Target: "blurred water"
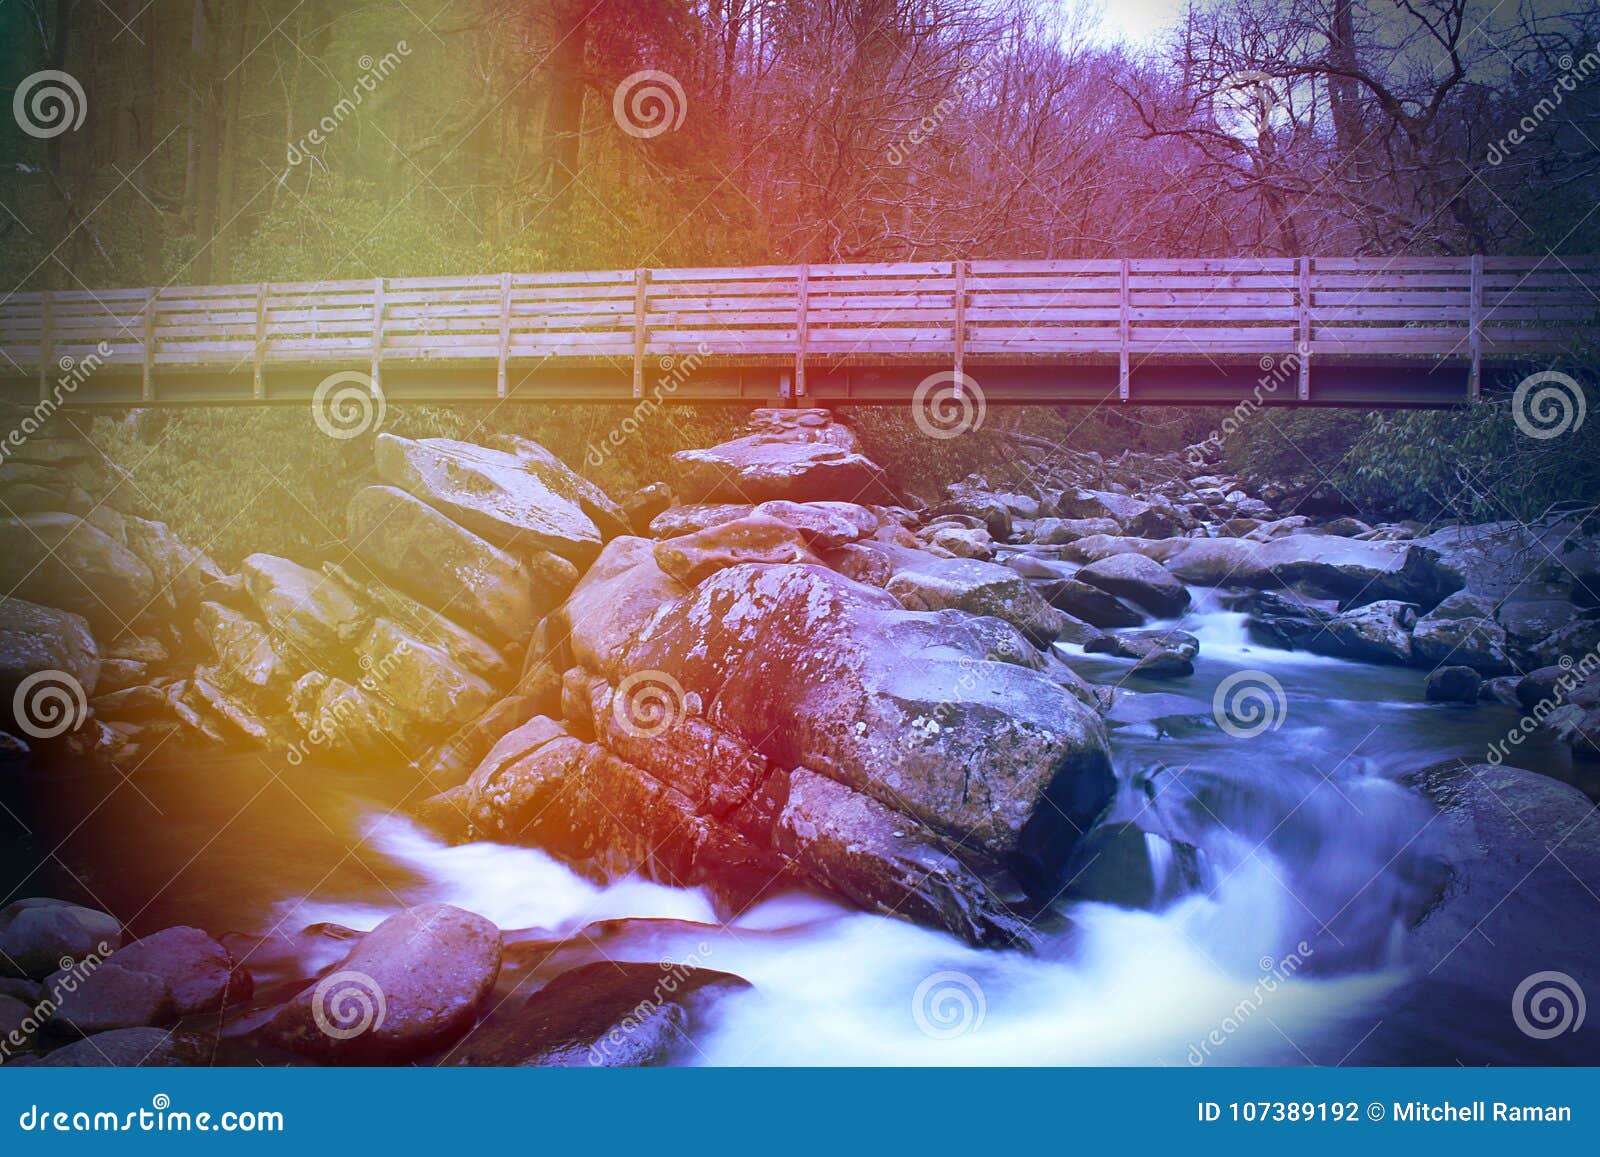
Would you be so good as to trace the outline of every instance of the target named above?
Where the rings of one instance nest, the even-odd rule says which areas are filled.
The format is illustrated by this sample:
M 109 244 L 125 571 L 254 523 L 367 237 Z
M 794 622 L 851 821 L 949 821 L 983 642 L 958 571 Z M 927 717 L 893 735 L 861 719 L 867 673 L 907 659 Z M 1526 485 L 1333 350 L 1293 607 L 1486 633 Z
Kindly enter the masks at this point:
M 782 896 L 721 927 L 706 894 L 633 880 L 597 885 L 537 850 L 480 843 L 449 847 L 392 811 L 405 779 L 381 768 L 364 777 L 303 768 L 292 781 L 251 759 L 220 763 L 196 785 L 195 768 L 146 772 L 120 812 L 66 808 L 59 860 L 143 931 L 179 922 L 279 939 L 261 958 L 275 978 L 327 968 L 344 952 L 338 942 L 293 936 L 322 921 L 365 930 L 406 905 L 443 900 L 483 914 L 502 927 L 570 937 L 597 920 L 635 920 L 604 946 L 617 959 L 681 959 L 687 954 L 751 980 L 755 990 L 723 999 L 686 1060 L 718 1064 L 1167 1064 L 1338 1063 L 1362 1028 L 1386 1016 L 1386 999 L 1414 977 L 1401 949 L 1407 924 L 1439 881 L 1426 804 L 1401 779 L 1449 755 L 1479 758 L 1516 718 L 1509 708 L 1460 709 L 1423 703 L 1421 671 L 1365 665 L 1257 646 L 1213 592 L 1198 591 L 1193 611 L 1172 624 L 1199 637 L 1202 651 L 1192 678 L 1159 681 L 1127 679 L 1128 661 L 1073 654 L 1072 665 L 1094 681 L 1189 699 L 1172 717 L 1111 732 L 1120 789 L 1110 816 L 1143 827 L 1158 874 L 1179 871 L 1182 844 L 1198 850 L 1199 878 L 1187 896 L 1156 913 L 1083 902 L 1062 905 L 1067 926 L 1030 952 L 973 950 L 947 936 L 809 895 Z M 1214 715 L 1213 696 L 1231 680 L 1265 712 L 1225 730 Z M 1528 744 L 1524 764 L 1561 771 L 1555 748 Z

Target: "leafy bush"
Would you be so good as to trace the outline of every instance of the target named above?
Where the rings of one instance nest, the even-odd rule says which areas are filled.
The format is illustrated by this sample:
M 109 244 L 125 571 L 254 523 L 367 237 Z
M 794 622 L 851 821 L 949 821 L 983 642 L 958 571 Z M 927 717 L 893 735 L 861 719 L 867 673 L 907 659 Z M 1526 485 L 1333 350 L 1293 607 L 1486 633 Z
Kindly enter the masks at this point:
M 1470 521 L 1531 520 L 1561 502 L 1594 502 L 1600 498 L 1600 433 L 1592 422 L 1551 438 L 1531 437 L 1517 425 L 1510 398 L 1501 395 L 1469 408 L 1433 411 L 1377 411 L 1370 413 L 1327 410 L 1262 411 L 1246 422 L 1224 443 L 1227 466 L 1257 482 L 1275 481 L 1306 490 L 1321 482 L 1367 517 Z M 1592 371 L 1575 376 L 1593 380 Z

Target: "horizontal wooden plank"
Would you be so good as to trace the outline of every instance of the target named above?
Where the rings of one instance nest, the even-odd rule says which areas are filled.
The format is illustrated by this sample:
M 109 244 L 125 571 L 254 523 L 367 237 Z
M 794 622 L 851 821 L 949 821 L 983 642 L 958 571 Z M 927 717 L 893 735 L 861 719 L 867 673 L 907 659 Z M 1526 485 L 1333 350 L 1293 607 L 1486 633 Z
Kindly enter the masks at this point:
M 411 364 L 498 361 L 503 329 L 506 357 L 617 359 L 623 365 L 633 356 L 636 270 L 513 273 L 504 299 L 499 275 L 384 279 L 353 279 L 238 285 L 51 291 L 47 342 L 45 295 L 33 291 L 0 298 L 0 352 L 16 366 L 95 353 L 100 342 L 113 342 L 112 365 L 141 365 L 148 323 L 156 365 L 230 370 L 253 360 L 259 333 L 262 360 L 275 367 L 392 358 Z M 1124 320 L 1132 353 L 1192 357 L 1290 352 L 1298 335 L 1301 301 L 1296 258 L 1133 258 L 1125 291 L 1116 259 L 978 260 L 965 266 L 961 307 L 966 349 L 970 354 L 1117 357 Z M 1471 259 L 1449 257 L 1312 257 L 1308 317 L 1314 350 L 1384 358 L 1459 356 L 1473 313 Z M 806 292 L 807 354 L 826 357 L 941 358 L 953 350 L 957 312 L 955 265 L 938 261 L 808 266 Z M 650 271 L 645 283 L 644 347 L 653 357 L 704 350 L 721 359 L 794 356 L 800 312 L 800 266 L 765 265 Z M 1600 327 L 1600 258 L 1548 257 L 1484 258 L 1479 306 L 1485 355 L 1557 350 Z

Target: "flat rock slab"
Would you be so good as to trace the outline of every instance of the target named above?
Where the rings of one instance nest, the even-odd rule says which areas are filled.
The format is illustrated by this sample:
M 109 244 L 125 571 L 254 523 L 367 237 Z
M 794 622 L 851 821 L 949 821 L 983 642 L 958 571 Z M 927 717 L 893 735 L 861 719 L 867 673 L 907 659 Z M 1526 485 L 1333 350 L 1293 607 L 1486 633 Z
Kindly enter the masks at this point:
M 752 986 L 737 975 L 684 963 L 638 963 L 601 961 L 565 971 L 517 1007 L 497 1011 L 450 1056 L 449 1063 L 463 1065 L 639 1067 L 664 1063 L 677 1055 L 694 1054 L 691 1035 L 698 1015 L 717 999 Z
M 522 560 L 460 525 L 425 502 L 404 491 L 388 486 L 369 486 L 357 493 L 346 510 L 352 550 L 384 579 L 439 612 L 498 641 L 525 639 L 541 613 L 565 594 L 577 577 L 575 570 L 564 588 L 551 581 L 539 588 Z
M 749 434 L 711 448 L 681 451 L 672 456 L 679 480 L 675 488 L 682 502 L 760 503 L 771 500 L 838 501 L 849 503 L 893 503 L 897 501 L 880 467 L 860 453 L 851 430 L 824 411 L 798 411 L 794 417 L 777 410 L 757 410 L 748 424 Z
M 505 549 L 549 551 L 582 566 L 594 559 L 602 544 L 602 534 L 582 507 L 576 485 L 557 478 L 549 468 L 537 473 L 518 455 L 449 439 L 430 439 L 418 442 L 388 434 L 380 434 L 375 442 L 378 477 L 424 501 L 469 530 Z

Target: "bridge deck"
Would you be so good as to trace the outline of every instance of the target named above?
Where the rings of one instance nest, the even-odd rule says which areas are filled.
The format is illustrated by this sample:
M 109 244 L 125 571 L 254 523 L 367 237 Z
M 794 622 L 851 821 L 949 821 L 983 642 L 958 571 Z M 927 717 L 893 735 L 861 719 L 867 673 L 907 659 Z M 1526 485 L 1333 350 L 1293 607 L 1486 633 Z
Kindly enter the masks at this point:
M 1271 403 L 1443 405 L 1476 397 L 1484 376 L 1515 359 L 1548 359 L 1600 334 L 1600 257 L 1323 258 L 992 261 L 634 270 L 12 294 L 0 303 L 0 393 L 12 400 L 84 405 L 304 400 L 334 370 L 368 375 L 392 399 L 562 401 L 905 401 L 930 374 L 963 372 L 989 402 L 1232 402 L 1252 395 Z

